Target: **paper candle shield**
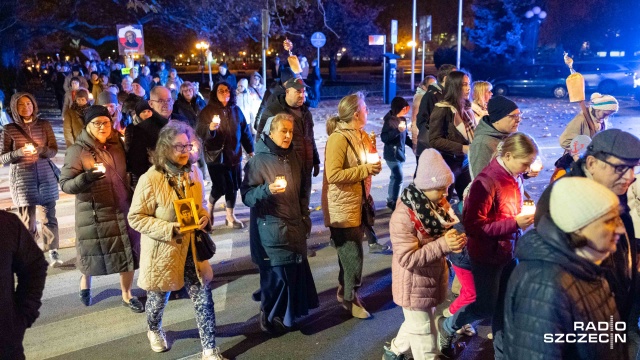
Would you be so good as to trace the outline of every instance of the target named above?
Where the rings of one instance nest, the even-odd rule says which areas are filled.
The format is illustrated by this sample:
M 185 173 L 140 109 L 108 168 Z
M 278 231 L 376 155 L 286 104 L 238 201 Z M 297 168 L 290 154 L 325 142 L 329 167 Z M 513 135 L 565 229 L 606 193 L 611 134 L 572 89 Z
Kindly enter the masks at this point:
M 288 57 L 288 62 L 292 71 L 296 74 L 298 74 L 302 73 L 302 69 L 298 59 L 297 56 L 293 55 L 292 55 Z
M 567 88 L 569 95 L 570 102 L 579 102 L 585 100 L 585 84 L 583 76 L 579 73 L 573 73 L 567 77 L 566 82 Z

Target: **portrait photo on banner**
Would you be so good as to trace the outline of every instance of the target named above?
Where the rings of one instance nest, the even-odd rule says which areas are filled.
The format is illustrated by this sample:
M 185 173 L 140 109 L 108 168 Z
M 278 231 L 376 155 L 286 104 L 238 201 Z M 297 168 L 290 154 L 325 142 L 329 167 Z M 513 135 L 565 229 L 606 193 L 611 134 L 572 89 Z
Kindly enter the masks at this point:
M 193 198 L 187 198 L 185 199 L 179 199 L 173 201 L 174 207 L 178 221 L 181 225 L 179 229 L 181 233 L 189 232 L 194 230 L 198 228 L 198 224 L 199 220 L 195 203 Z
M 142 25 L 137 25 L 116 25 L 117 29 L 119 55 L 142 55 L 145 53 L 144 48 L 144 39 Z

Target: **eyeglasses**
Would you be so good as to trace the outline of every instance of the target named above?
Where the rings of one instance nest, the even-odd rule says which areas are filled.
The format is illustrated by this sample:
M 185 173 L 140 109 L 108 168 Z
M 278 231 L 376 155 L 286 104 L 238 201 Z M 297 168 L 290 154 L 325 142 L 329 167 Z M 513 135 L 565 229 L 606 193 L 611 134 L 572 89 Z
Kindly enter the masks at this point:
M 513 120 L 516 121 L 521 121 L 522 117 L 523 117 L 523 113 L 522 112 L 517 114 L 511 114 L 506 116 Z
M 173 99 L 169 99 L 167 100 L 148 100 L 151 102 L 155 102 L 159 103 L 163 105 L 171 105 L 173 103 Z
M 230 90 L 226 89 L 218 89 L 217 92 L 219 94 L 230 94 Z
M 103 127 L 108 127 L 110 123 L 110 121 L 105 121 L 107 122 L 91 122 L 91 123 L 95 128 L 100 129 L 105 128 Z
M 188 145 L 180 144 L 173 145 L 173 147 L 176 152 L 180 152 L 184 154 L 185 150 L 190 151 L 193 149 L 194 145 L 192 144 L 186 144 Z
M 636 164 L 637 165 L 619 164 L 613 164 L 603 159 L 598 158 L 598 160 L 599 160 L 612 167 L 617 175 L 621 176 L 625 174 L 631 169 L 633 169 L 634 174 L 639 174 L 640 172 L 640 165 Z

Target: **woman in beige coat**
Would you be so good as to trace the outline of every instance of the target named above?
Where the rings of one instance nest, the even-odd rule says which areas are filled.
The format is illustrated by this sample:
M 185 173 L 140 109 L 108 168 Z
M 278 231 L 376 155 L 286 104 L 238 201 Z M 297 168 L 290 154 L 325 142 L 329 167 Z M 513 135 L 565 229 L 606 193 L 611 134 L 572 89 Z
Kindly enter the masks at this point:
M 207 261 L 197 262 L 195 258 L 194 232 L 181 232 L 175 211 L 173 201 L 179 198 L 192 198 L 196 205 L 199 220 L 198 228 L 205 231 L 210 229 L 202 176 L 195 167 L 191 167 L 190 152 L 198 141 L 192 128 L 183 123 L 172 121 L 161 130 L 155 151 L 152 156 L 153 165 L 138 181 L 128 217 L 131 227 L 141 233 L 140 272 L 138 282 L 139 287 L 146 290 L 148 296 L 146 306 L 147 321 L 149 328 L 147 335 L 153 352 L 162 352 L 168 349 L 166 338 L 162 326 L 162 316 L 171 291 L 176 291 L 185 286 L 194 305 L 197 323 L 203 349 L 203 359 L 212 360 L 224 359 L 215 345 L 215 320 L 214 305 L 210 287 L 213 276 L 212 268 Z
M 368 136 L 363 129 L 367 122 L 368 111 L 363 94 L 359 92 L 342 98 L 338 106 L 338 115 L 327 120 L 327 132 L 330 136 L 327 141 L 325 152 L 325 168 L 323 181 L 322 206 L 325 226 L 330 228 L 331 238 L 337 250 L 340 268 L 337 298 L 354 317 L 366 319 L 371 316 L 364 307 L 356 293 L 361 284 L 363 260 L 362 241 L 364 234 L 362 216 L 363 190 L 368 195 L 372 175 L 377 175 L 381 170 L 379 156 L 375 162 L 367 161 L 367 154 L 369 147 Z

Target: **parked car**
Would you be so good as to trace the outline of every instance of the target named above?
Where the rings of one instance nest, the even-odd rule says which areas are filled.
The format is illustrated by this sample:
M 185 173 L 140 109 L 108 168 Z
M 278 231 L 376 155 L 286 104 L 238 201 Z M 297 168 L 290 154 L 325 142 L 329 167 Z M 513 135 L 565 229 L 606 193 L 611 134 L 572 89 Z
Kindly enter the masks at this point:
M 531 65 L 522 67 L 511 76 L 496 79 L 493 83 L 493 93 L 500 95 L 540 95 L 553 96 L 557 98 L 562 98 L 568 95 L 565 82 L 566 78 L 570 73 L 566 65 L 554 64 L 541 64 L 537 65 Z
M 627 92 L 631 91 L 634 87 L 634 72 L 626 66 L 618 63 L 597 61 L 586 61 L 582 62 L 575 62 L 573 66 L 576 71 L 582 74 L 585 80 L 586 92 L 592 92 L 596 91 L 605 94 L 612 94 L 619 90 Z

